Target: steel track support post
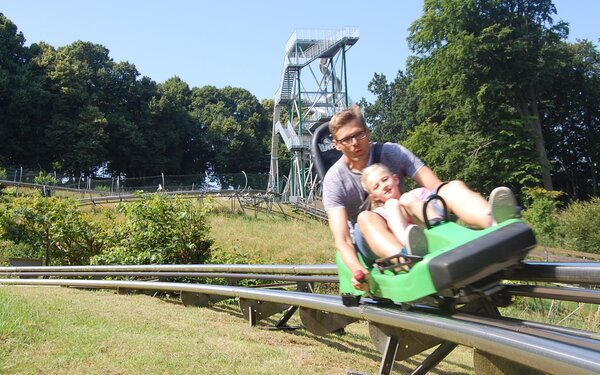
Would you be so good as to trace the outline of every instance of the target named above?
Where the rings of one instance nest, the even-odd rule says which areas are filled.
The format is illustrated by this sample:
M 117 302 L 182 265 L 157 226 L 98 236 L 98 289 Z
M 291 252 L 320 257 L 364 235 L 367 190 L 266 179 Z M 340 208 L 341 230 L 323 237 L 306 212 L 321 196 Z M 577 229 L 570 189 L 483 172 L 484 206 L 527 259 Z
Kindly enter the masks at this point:
M 248 309 L 248 319 L 250 327 L 254 327 L 256 325 L 257 321 L 257 313 L 255 308 L 253 307 L 255 306 L 249 306 Z
M 251 300 L 243 298 L 239 298 L 238 303 L 243 314 L 245 319 L 249 321 L 251 326 L 254 326 L 259 321 L 267 318 L 275 314 L 285 311 L 290 308 L 290 305 L 262 301 L 256 300 Z
M 297 310 L 299 306 L 290 306 L 285 312 L 281 318 L 274 327 L 276 329 L 284 330 L 291 329 L 296 329 L 300 327 L 294 326 L 295 327 L 289 326 L 288 327 L 287 323 Z
M 386 343 L 386 347 L 384 351 L 380 368 L 378 374 L 383 375 L 389 375 L 391 372 L 399 345 L 399 338 L 395 336 L 389 336 Z
M 457 344 L 450 342 L 444 342 L 429 355 L 410 375 L 420 375 L 428 373 L 432 369 L 434 368 L 456 348 Z

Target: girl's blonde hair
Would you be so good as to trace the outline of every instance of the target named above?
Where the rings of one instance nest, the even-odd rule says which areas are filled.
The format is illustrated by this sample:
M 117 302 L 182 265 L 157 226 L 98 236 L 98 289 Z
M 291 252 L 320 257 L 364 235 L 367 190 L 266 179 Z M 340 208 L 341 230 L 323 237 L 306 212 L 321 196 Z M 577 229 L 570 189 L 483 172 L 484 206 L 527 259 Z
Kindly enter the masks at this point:
M 390 175 L 394 175 L 391 171 L 386 165 L 379 163 L 375 163 L 365 168 L 362 172 L 361 180 L 361 184 L 363 188 L 366 192 L 370 194 L 371 192 L 368 185 L 367 185 L 369 177 L 376 172 L 382 172 Z

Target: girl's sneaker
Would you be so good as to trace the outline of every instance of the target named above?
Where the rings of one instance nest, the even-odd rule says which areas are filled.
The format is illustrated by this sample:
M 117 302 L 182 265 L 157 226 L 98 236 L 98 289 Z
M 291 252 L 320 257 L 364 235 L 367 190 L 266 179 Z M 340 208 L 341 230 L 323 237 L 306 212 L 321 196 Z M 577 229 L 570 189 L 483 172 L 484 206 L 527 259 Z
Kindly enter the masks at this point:
M 409 253 L 414 255 L 423 256 L 428 253 L 428 243 L 423 228 L 413 224 L 410 224 L 405 230 L 405 240 L 406 248 Z
M 491 217 L 495 224 L 501 223 L 509 219 L 516 217 L 517 213 L 517 207 L 516 200 L 512 191 L 506 187 L 497 187 L 490 193 L 489 204 L 491 212 Z

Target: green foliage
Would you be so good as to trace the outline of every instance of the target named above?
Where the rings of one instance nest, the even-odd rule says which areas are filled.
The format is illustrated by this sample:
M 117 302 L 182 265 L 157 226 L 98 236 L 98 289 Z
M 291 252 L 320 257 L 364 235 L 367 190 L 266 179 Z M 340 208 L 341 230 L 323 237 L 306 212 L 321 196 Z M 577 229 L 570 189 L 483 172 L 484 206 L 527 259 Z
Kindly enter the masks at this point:
M 30 244 L 25 242 L 17 243 L 10 240 L 0 240 L 0 261 L 7 265 L 8 265 L 8 259 L 11 258 L 41 259 L 43 259 L 44 255 L 41 249 L 36 249 Z
M 555 231 L 557 244 L 561 247 L 578 251 L 600 254 L 600 231 L 597 229 L 600 228 L 600 197 L 595 197 L 588 201 L 579 201 L 572 203 L 560 214 L 557 227 Z
M 554 237 L 556 228 L 558 224 L 558 213 L 559 199 L 563 194 L 562 192 L 546 190 L 540 187 L 528 188 L 523 189 L 524 199 L 527 208 L 522 212 L 522 216 L 532 228 L 540 244 L 550 246 L 554 244 Z
M 218 89 L 214 87 L 191 88 L 176 75 L 159 84 L 146 77 L 142 77 L 132 63 L 112 61 L 107 47 L 92 42 L 78 41 L 56 48 L 43 42 L 26 47 L 24 36 L 10 20 L 0 13 L 0 163 L 48 169 L 58 166 L 70 175 L 96 175 L 100 169 L 114 175 L 124 174 L 131 177 L 165 174 L 203 173 L 209 162 L 219 173 L 267 171 L 269 164 L 269 155 L 272 101 L 262 104 L 246 89 L 228 87 Z
M 363 100 L 365 119 L 372 129 L 372 136 L 373 140 L 382 141 L 403 142 L 406 138 L 408 134 L 418 123 L 416 119 L 416 114 L 418 107 L 418 98 L 415 94 L 414 90 L 409 90 L 409 86 L 412 81 L 410 72 L 406 75 L 401 71 L 399 71 L 394 81 L 388 83 L 384 74 L 376 74 L 369 84 L 368 88 L 377 98 L 374 104 L 370 104 Z
M 11 241 L 16 244 L 24 244 L 22 249 L 31 248 L 38 258 L 43 257 L 48 248 L 50 264 L 61 265 L 76 265 L 89 263 L 89 259 L 102 251 L 104 243 L 103 233 L 101 227 L 91 219 L 89 214 L 82 213 L 78 210 L 77 203 L 71 199 L 53 197 L 45 198 L 37 194 L 27 196 L 14 197 L 1 205 L 2 213 L 0 217 L 0 238 Z
M 551 103 L 547 112 L 544 131 L 551 159 L 555 160 L 553 172 L 555 187 L 565 191 L 574 199 L 587 199 L 591 196 L 599 195 L 600 172 L 598 168 L 600 153 L 600 77 L 600 52 L 591 41 L 579 41 L 573 44 L 562 43 L 556 53 L 560 56 L 561 62 L 558 66 L 559 72 L 551 90 Z
M 209 154 L 209 161 L 219 173 L 227 173 L 244 171 L 249 172 L 267 171 L 269 167 L 270 132 L 272 123 L 269 119 L 268 113 L 273 109 L 264 107 L 272 103 L 266 102 L 261 104 L 254 95 L 244 89 L 229 87 L 221 89 L 211 86 L 192 89 L 192 115 L 196 121 L 206 132 Z
M 38 175 L 38 176 L 34 177 L 34 182 L 35 184 L 44 185 L 56 185 L 57 181 L 52 174 L 48 173 L 49 174 L 44 174 L 41 170 Z
M 439 177 L 443 180 L 459 179 L 464 181 L 476 191 L 489 192 L 496 186 L 505 185 L 515 186 L 532 185 L 539 183 L 539 179 L 535 177 L 538 169 L 536 163 L 528 163 L 524 161 L 518 165 L 514 165 L 514 160 L 520 160 L 519 150 L 499 148 L 498 143 L 499 139 L 483 133 L 455 131 L 440 124 L 426 121 L 409 132 L 403 144 L 430 166 Z
M 556 57 L 554 53 L 556 44 L 566 36 L 566 29 L 563 23 L 554 24 L 551 17 L 556 11 L 550 0 L 502 2 L 498 1 L 426 0 L 424 6 L 424 14 L 411 25 L 408 45 L 419 55 L 411 60 L 408 67 L 414 77 L 409 88 L 415 91 L 419 99 L 417 120 L 422 123 L 429 121 L 440 124 L 449 135 L 469 139 L 470 147 L 462 151 L 466 159 L 477 150 L 481 176 L 487 179 L 499 172 L 501 182 L 516 188 L 536 185 L 540 180 L 546 185 L 551 185 L 548 162 L 542 131 L 542 103 L 555 76 Z M 479 139 L 477 148 L 472 141 Z
M 94 258 L 94 263 L 99 264 L 170 264 L 203 263 L 210 257 L 210 250 L 213 240 L 210 235 L 210 228 L 206 220 L 207 208 L 202 208 L 180 197 L 170 197 L 163 194 L 158 193 L 151 195 L 143 195 L 136 201 L 119 204 L 118 209 L 125 217 L 125 221 L 121 223 L 115 223 L 109 235 L 109 244 L 107 250 Z

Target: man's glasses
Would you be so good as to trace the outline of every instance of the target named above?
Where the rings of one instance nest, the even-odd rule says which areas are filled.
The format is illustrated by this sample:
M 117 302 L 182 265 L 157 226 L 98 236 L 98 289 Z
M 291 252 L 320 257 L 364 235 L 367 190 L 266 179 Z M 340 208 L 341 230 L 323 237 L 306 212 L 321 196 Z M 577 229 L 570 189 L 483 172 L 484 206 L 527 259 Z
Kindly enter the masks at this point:
M 345 138 L 336 140 L 336 142 L 338 142 L 345 146 L 348 146 L 352 144 L 353 140 L 354 139 L 358 140 L 357 141 L 365 139 L 367 135 L 367 131 L 363 130 L 363 131 L 357 133 L 353 135 L 346 137 Z

